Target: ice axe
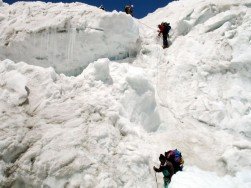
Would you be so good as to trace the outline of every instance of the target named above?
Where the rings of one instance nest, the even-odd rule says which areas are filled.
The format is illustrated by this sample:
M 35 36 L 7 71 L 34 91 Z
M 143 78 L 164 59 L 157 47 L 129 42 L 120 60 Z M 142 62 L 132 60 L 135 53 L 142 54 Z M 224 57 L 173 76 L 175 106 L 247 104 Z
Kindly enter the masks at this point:
M 158 188 L 158 185 L 156 173 L 155 171 L 155 176 L 156 184 L 157 188 Z

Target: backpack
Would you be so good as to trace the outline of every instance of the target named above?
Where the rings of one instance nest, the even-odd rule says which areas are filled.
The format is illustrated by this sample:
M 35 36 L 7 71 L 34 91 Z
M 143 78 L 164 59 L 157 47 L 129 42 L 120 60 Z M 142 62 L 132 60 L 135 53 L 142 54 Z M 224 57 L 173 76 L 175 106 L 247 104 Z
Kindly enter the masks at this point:
M 165 153 L 165 157 L 166 155 L 167 159 L 171 159 L 170 161 L 175 164 L 172 165 L 176 166 L 180 166 L 179 167 L 180 172 L 183 168 L 184 161 L 182 157 L 182 155 L 180 151 L 176 149 L 172 150 L 170 150 Z
M 162 23 L 166 29 L 166 30 L 168 34 L 171 29 L 170 23 L 164 22 L 162 22 Z

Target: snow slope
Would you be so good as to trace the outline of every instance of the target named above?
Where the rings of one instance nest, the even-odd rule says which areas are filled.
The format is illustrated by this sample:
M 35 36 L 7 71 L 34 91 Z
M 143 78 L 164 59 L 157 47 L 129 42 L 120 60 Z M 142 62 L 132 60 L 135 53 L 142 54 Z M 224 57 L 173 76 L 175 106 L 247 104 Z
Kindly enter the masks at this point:
M 195 0 L 189 1 L 184 0 L 181 7 L 181 2 L 174 2 L 167 7 L 158 10 L 153 14 L 143 19 L 142 22 L 149 24 L 157 24 L 157 21 L 165 20 L 170 22 L 173 28 L 173 32 L 171 38 L 173 44 L 167 51 L 156 58 L 165 60 L 160 62 L 158 66 L 161 67 L 159 78 L 160 92 L 162 103 L 170 108 L 180 117 L 191 116 L 199 121 L 212 126 L 235 131 L 251 138 L 251 115 L 250 111 L 251 95 L 251 47 L 250 43 L 251 31 L 251 11 L 250 7 L 251 1 L 226 1 L 222 0 L 218 1 Z M 152 36 L 156 33 L 153 32 L 145 36 Z
M 30 64 L 46 67 L 52 66 L 57 73 L 64 73 L 68 75 L 77 75 L 90 63 L 100 58 L 107 57 L 111 59 L 119 59 L 131 56 L 135 56 L 139 43 L 138 39 L 139 37 L 138 28 L 132 18 L 126 14 L 117 12 L 109 13 L 95 7 L 80 3 L 64 4 L 56 4 L 39 2 L 33 3 L 20 2 L 10 6 L 6 5 L 0 8 L 0 58 L 3 59 L 9 58 L 15 61 L 24 61 Z
M 37 64 L 35 57 L 35 49 L 30 49 L 25 63 L 5 54 L 5 50 L 0 50 L 0 132 L 0 187 L 151 187 L 156 187 L 156 181 L 152 166 L 158 164 L 158 154 L 172 148 L 180 148 L 185 159 L 185 170 L 173 176 L 170 188 L 197 187 L 214 188 L 235 187 L 246 188 L 251 186 L 250 96 L 250 26 L 250 1 L 208 0 L 180 0 L 172 3 L 140 20 L 133 19 L 122 13 L 106 13 L 93 7 L 82 4 L 18 3 L 10 6 L 5 4 L 1 11 L 16 10 L 16 14 L 12 12 L 0 16 L 1 23 L 12 24 L 5 19 L 15 20 L 14 27 L 19 26 L 31 31 L 35 32 L 29 24 L 23 23 L 21 14 L 27 16 L 27 20 L 35 20 L 36 25 L 51 24 L 53 29 L 57 28 L 58 21 L 52 10 L 59 11 L 60 18 L 70 17 L 71 23 L 66 33 L 76 26 L 75 18 L 80 18 L 81 12 L 86 13 L 92 18 L 89 24 L 97 24 L 103 20 L 109 29 L 101 35 L 115 42 L 101 51 L 97 48 L 93 49 L 93 54 L 100 54 L 112 46 L 112 51 L 101 55 L 85 64 L 72 64 L 71 59 L 61 61 L 61 56 L 51 64 Z M 156 25 L 162 21 L 170 21 L 173 29 L 170 38 L 172 45 L 166 50 L 161 49 L 161 41 L 156 38 Z M 33 37 L 26 33 L 34 42 L 22 41 L 19 46 L 16 39 L 22 39 L 21 35 L 13 38 L 13 45 L 6 45 L 9 52 L 19 52 L 23 46 L 30 47 L 41 39 L 38 34 Z M 118 18 L 127 21 L 129 29 L 117 37 L 110 32 L 116 32 L 116 22 Z M 68 67 L 87 67 L 77 77 L 70 77 L 58 73 L 62 72 L 72 75 L 77 74 L 76 70 Z M 77 44 L 70 42 L 72 52 L 78 58 L 86 53 L 75 48 Z M 38 14 L 32 18 L 25 10 L 29 7 Z M 52 21 L 38 24 L 40 19 L 44 20 L 43 11 Z M 103 41 L 90 40 L 94 46 L 105 45 Z M 50 41 L 61 37 L 62 32 L 55 32 Z M 162 186 L 162 174 L 157 174 L 158 187 Z M 0 25 L 4 37 L 9 27 Z M 61 40 L 62 44 L 68 44 L 70 39 L 66 37 Z M 117 44 L 123 50 L 122 55 L 115 49 Z M 141 41 L 141 47 L 136 51 L 139 36 Z M 49 31 L 50 25 L 44 25 L 45 32 Z M 136 57 L 130 55 L 131 51 L 138 52 Z M 50 54 L 38 48 L 38 53 Z M 86 39 L 91 40 L 86 29 L 87 34 Z M 115 56 L 109 54 L 114 52 Z
M 250 170 L 251 166 L 250 162 L 251 154 L 250 148 L 251 120 L 250 106 L 251 102 L 251 76 L 250 57 L 251 51 L 250 47 L 251 27 L 250 17 L 251 17 L 250 1 L 214 1 L 204 0 L 200 1 L 196 0 L 189 1 L 185 1 L 174 2 L 141 20 L 141 36 L 143 35 L 145 39 L 142 51 L 144 61 L 136 61 L 142 67 L 142 62 L 150 64 L 153 62 L 158 62 L 151 67 L 158 70 L 154 73 L 150 70 L 150 74 L 157 75 L 153 78 L 156 80 L 156 90 L 159 102 L 163 109 L 161 113 L 161 119 L 166 119 L 168 132 L 181 132 L 185 135 L 177 140 L 177 135 L 168 134 L 169 139 L 175 139 L 174 145 L 178 145 L 190 155 L 203 150 L 204 154 L 199 156 L 206 159 L 193 159 L 199 167 L 204 169 L 211 168 L 219 170 L 225 169 L 227 173 L 233 174 L 243 167 Z M 161 42 L 155 39 L 156 32 L 153 29 L 160 21 L 167 21 L 171 23 L 173 29 L 170 38 L 172 45 L 162 53 L 162 51 L 150 44 Z M 216 158 L 207 165 L 203 165 L 210 159 L 206 158 L 212 153 L 216 153 L 210 158 Z M 176 131 L 177 127 L 181 122 L 182 126 Z M 233 135 L 235 141 L 227 135 Z M 212 165 L 215 160 L 216 166 Z M 207 131 L 202 130 L 206 127 Z M 189 142 L 189 146 L 185 144 Z M 222 166 L 218 165 L 222 162 Z

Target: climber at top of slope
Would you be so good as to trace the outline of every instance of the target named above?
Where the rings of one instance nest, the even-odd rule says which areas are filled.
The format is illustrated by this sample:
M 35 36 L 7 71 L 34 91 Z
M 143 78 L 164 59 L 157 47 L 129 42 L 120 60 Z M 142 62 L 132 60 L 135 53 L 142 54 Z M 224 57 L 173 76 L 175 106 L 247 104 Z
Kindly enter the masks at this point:
M 103 10 L 105 10 L 104 6 L 102 4 L 99 8 Z
M 164 22 L 162 22 L 162 23 L 158 25 L 159 30 L 157 31 L 159 32 L 158 36 L 160 36 L 162 33 L 163 41 L 163 49 L 167 48 L 168 46 L 167 36 L 168 38 L 169 36 L 169 32 L 171 29 L 170 23 Z
M 172 163 L 168 161 L 164 155 L 162 154 L 160 154 L 159 159 L 160 163 L 160 167 L 158 168 L 157 169 L 154 165 L 153 169 L 157 172 L 162 172 L 164 176 L 163 178 L 164 182 L 164 188 L 168 188 L 168 186 L 171 180 L 172 176 L 174 173 L 174 169 Z
M 133 5 L 126 5 L 125 8 L 125 13 L 127 14 L 131 14 L 129 15 L 133 16 Z

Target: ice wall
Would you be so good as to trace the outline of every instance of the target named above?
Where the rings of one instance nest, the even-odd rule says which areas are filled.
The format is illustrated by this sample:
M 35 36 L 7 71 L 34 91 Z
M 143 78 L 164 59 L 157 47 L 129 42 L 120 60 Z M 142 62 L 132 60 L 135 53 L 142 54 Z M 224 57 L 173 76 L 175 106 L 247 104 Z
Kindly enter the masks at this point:
M 137 26 L 131 16 L 115 12 L 109 13 L 94 7 L 79 3 L 67 4 L 55 4 L 38 2 L 32 3 L 19 2 L 12 5 L 6 5 L 0 9 L 0 59 L 2 60 L 7 58 L 16 61 L 24 61 L 30 64 L 46 67 L 52 66 L 58 73 L 64 73 L 68 75 L 75 75 L 80 73 L 89 63 L 101 58 L 106 57 L 112 60 L 125 58 L 131 56 L 135 56 L 137 52 L 139 35 Z

